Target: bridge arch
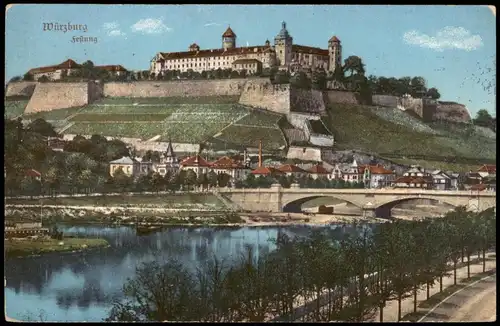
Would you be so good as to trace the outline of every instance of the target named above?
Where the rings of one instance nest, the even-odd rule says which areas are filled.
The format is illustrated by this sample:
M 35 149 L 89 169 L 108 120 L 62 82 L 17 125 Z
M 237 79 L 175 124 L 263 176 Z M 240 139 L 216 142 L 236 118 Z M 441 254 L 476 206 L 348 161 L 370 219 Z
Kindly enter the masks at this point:
M 346 200 L 343 196 L 339 196 L 323 194 L 319 194 L 317 195 L 309 195 L 301 196 L 300 198 L 296 198 L 286 201 L 282 203 L 282 212 L 300 212 L 303 204 L 312 200 L 320 198 L 327 198 L 339 200 L 353 205 L 362 210 L 363 206 L 364 205 L 351 200 Z
M 401 198 L 391 199 L 376 203 L 373 207 L 375 210 L 375 216 L 383 218 L 391 218 L 391 211 L 396 205 L 412 200 L 424 199 L 425 200 L 437 201 L 452 207 L 455 208 L 462 205 L 455 201 L 441 198 L 437 199 L 430 196 L 406 196 Z M 467 206 L 467 203 L 463 203 Z

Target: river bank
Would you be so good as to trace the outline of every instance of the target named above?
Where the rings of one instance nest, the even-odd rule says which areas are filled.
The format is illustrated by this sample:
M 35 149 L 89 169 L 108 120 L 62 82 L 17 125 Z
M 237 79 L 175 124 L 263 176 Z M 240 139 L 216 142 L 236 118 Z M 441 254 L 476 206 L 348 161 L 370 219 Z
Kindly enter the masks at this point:
M 100 248 L 109 247 L 109 243 L 105 239 L 97 238 L 78 238 L 68 237 L 61 240 L 54 239 L 47 237 L 41 237 L 37 238 L 18 238 L 4 239 L 5 257 L 27 257 L 56 252 L 77 252 Z
M 334 215 L 307 213 L 272 213 L 268 212 L 252 213 L 241 213 L 225 211 L 175 209 L 144 207 L 115 207 L 93 206 L 44 206 L 42 211 L 37 205 L 12 205 L 6 205 L 4 210 L 6 219 L 13 221 L 43 221 L 48 224 L 60 222 L 75 224 L 128 225 L 179 226 L 273 226 L 296 225 L 325 225 L 360 221 L 376 223 L 388 221 L 381 219 L 364 217 L 350 213 L 338 213 Z

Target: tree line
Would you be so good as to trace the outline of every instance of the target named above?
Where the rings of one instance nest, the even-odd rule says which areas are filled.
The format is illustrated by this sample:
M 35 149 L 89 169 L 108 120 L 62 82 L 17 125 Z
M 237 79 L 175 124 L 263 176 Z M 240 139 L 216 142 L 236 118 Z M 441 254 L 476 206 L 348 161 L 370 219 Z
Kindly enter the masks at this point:
M 477 213 L 468 212 L 463 206 L 441 217 L 410 221 L 399 220 L 377 225 L 345 224 L 336 229 L 314 230 L 309 236 L 291 238 L 282 233 L 275 241 L 277 249 L 257 257 L 250 247 L 246 249 L 235 262 L 214 258 L 193 270 L 173 259 L 162 264 L 156 262 L 143 264 L 137 268 L 135 277 L 128 280 L 122 290 L 127 300 L 114 303 L 106 321 L 145 321 L 262 322 L 279 316 L 278 321 L 336 321 L 359 322 L 378 318 L 382 323 L 384 308 L 389 301 L 398 300 L 398 320 L 402 320 L 401 303 L 404 298 L 413 297 L 415 313 L 418 309 L 416 295 L 419 290 L 426 289 L 428 299 L 430 288 L 439 286 L 439 291 L 443 292 L 443 277 L 453 276 L 455 285 L 457 269 L 467 256 L 467 278 L 470 278 L 471 255 L 476 254 L 480 255 L 484 273 L 486 269 L 486 252 L 496 248 L 495 214 L 493 208 Z M 307 302 L 307 307 L 303 313 L 295 308 L 302 302 Z
M 476 114 L 475 118 L 472 120 L 474 124 L 480 126 L 488 128 L 492 130 L 496 133 L 496 117 L 492 117 L 490 113 L 486 110 L 484 109 L 480 109 Z

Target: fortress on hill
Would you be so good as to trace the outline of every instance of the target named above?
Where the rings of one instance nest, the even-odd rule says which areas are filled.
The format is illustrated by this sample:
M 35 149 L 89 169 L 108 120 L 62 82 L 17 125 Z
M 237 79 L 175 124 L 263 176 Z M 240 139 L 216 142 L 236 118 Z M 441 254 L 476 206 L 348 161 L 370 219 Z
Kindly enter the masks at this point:
M 260 73 L 261 69 L 276 67 L 280 69 L 286 69 L 292 72 L 301 69 L 322 69 L 332 72 L 342 64 L 342 48 L 340 40 L 335 36 L 330 38 L 327 49 L 293 44 L 293 39 L 286 27 L 286 23 L 282 21 L 282 28 L 274 39 L 274 46 L 267 39 L 263 45 L 237 47 L 237 36 L 229 26 L 222 35 L 221 48 L 215 49 L 201 49 L 195 42 L 189 46 L 188 51 L 180 52 L 159 52 L 151 61 L 150 72 L 156 74 L 163 73 L 168 70 L 176 70 L 183 72 L 190 70 L 198 72 L 220 69 L 244 70 L 253 74 Z

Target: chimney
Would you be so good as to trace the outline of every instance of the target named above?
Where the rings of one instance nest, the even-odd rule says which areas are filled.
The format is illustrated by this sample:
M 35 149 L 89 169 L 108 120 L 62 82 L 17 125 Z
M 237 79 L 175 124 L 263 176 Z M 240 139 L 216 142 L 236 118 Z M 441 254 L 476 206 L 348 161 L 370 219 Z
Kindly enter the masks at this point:
M 258 167 L 262 167 L 262 142 L 263 141 L 259 140 L 259 160 L 258 165 L 259 163 Z

